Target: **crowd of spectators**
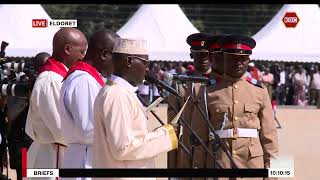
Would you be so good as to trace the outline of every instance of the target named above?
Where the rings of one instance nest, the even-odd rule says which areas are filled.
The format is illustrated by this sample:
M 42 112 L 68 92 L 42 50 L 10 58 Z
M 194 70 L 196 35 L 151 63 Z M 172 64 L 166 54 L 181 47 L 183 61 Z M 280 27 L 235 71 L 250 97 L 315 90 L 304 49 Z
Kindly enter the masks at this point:
M 247 75 L 261 81 L 267 87 L 271 100 L 275 101 L 279 105 L 291 105 L 308 106 L 306 105 L 320 106 L 320 71 L 319 73 L 320 63 L 292 63 L 278 62 L 258 61 L 254 61 L 249 64 Z M 175 74 L 184 74 L 191 75 L 194 70 L 194 66 L 190 63 L 162 62 L 154 62 L 150 64 L 150 70 L 160 79 L 165 81 L 164 75 L 167 73 Z M 147 103 L 151 102 L 160 95 L 157 88 L 154 86 L 142 85 L 138 88 L 140 93 L 144 98 Z

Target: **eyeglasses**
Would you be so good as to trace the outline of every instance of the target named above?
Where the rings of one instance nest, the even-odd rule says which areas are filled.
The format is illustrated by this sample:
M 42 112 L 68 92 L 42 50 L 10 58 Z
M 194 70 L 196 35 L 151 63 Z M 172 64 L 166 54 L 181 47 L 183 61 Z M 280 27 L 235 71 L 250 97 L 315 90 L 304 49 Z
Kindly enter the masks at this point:
M 150 63 L 151 62 L 147 59 L 145 59 L 141 57 L 137 56 L 126 56 L 129 58 L 135 58 L 140 60 L 145 64 L 143 65 L 148 66 Z

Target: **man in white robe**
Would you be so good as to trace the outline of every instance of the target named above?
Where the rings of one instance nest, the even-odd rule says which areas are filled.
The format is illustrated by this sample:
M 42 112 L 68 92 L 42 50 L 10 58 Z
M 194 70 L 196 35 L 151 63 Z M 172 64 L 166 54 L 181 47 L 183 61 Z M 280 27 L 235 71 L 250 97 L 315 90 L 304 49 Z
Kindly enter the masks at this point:
M 60 105 L 59 111 L 61 111 L 62 117 L 61 123 L 63 136 L 68 146 L 65 150 L 63 168 L 92 168 L 92 151 L 91 146 L 93 142 L 93 105 L 97 94 L 104 84 L 102 77 L 99 71 L 106 76 L 111 73 L 110 64 L 112 56 L 112 51 L 115 39 L 120 37 L 113 32 L 106 30 L 96 32 L 90 39 L 87 53 L 83 61 L 78 61 L 68 72 L 63 83 L 60 93 Z M 81 178 L 74 178 L 77 179 L 83 179 Z M 89 178 L 82 178 L 85 179 L 91 179 Z
M 129 39 L 118 39 L 115 44 L 112 58 L 114 70 L 114 74 L 106 86 L 102 88 L 96 98 L 94 106 L 94 123 L 93 168 L 155 168 L 155 162 L 154 158 L 161 153 L 164 153 L 177 148 L 178 142 L 173 126 L 167 124 L 151 132 L 148 132 L 147 125 L 147 120 L 145 108 L 137 97 L 136 92 L 138 88 L 136 86 L 143 82 L 149 62 L 146 50 L 146 41 Z M 133 178 L 113 178 L 116 179 L 135 179 Z
M 28 159 L 27 166 L 29 168 L 59 168 L 63 157 L 63 149 L 65 145 L 64 141 L 61 135 L 61 117 L 58 111 L 58 102 L 63 78 L 66 76 L 68 68 L 69 68 L 79 59 L 83 59 L 87 46 L 87 40 L 82 32 L 75 28 L 61 28 L 55 35 L 53 39 L 53 51 L 52 55 L 41 68 L 38 76 L 34 85 L 30 99 L 30 104 L 26 124 L 25 131 L 34 141 L 28 150 L 27 159 Z M 55 179 L 53 178 L 42 178 L 45 179 Z

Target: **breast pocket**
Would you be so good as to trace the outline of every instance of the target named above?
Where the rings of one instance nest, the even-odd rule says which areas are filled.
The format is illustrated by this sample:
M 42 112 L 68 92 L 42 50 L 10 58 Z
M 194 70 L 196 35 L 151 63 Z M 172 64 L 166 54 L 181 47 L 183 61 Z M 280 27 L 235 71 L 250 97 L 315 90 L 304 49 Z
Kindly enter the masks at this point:
M 244 105 L 244 110 L 245 114 L 249 117 L 247 118 L 254 118 L 258 114 L 260 106 L 256 104 L 253 104 L 247 103 L 245 104 Z
M 248 148 L 249 148 L 250 156 L 253 157 L 258 157 L 264 155 L 263 149 L 259 139 L 257 138 L 253 138 L 252 137 L 251 142 Z
M 215 129 L 221 129 L 222 126 L 226 124 L 227 124 L 228 120 L 229 110 L 229 106 L 225 104 L 211 104 L 210 106 L 209 104 L 210 114 L 210 121 L 213 125 Z

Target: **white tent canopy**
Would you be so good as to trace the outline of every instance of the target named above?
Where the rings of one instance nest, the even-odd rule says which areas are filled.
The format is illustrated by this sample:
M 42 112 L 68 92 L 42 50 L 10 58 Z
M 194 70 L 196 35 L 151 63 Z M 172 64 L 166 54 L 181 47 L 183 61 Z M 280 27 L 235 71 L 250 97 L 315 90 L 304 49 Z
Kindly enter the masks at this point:
M 271 21 L 256 34 L 252 37 L 256 40 L 257 44 L 256 48 L 253 49 L 253 53 L 250 59 L 261 60 L 277 61 L 298 62 L 319 62 L 320 58 L 320 45 L 319 47 L 320 37 L 319 35 L 320 31 L 320 10 L 318 5 L 313 5 L 309 4 L 305 5 L 290 5 L 284 5 Z M 282 21 L 282 19 L 286 12 L 295 12 L 300 20 L 295 28 L 286 28 Z
M 177 61 L 191 61 L 190 56 L 189 58 L 190 49 L 189 45 L 185 42 L 188 35 L 199 32 L 191 23 L 180 8 L 179 5 L 154 5 L 142 5 L 134 15 L 130 19 L 117 33 L 123 38 L 138 38 L 147 40 L 149 56 L 149 60 Z
M 9 43 L 9 45 L 6 50 L 6 56 L 22 57 L 31 57 L 35 55 L 40 52 L 45 52 L 52 53 L 52 40 L 54 35 L 60 28 L 54 28 L 50 27 L 44 28 L 32 28 L 32 19 L 45 19 L 49 20 L 51 19 L 45 11 L 40 5 L 0 5 L 0 23 L 1 27 L 0 32 L 0 42 L 5 41 Z

